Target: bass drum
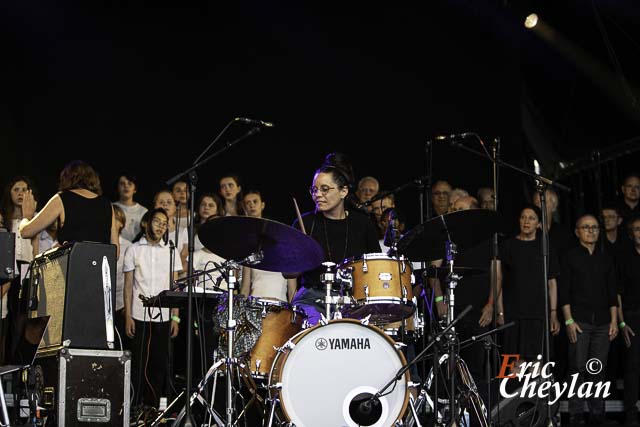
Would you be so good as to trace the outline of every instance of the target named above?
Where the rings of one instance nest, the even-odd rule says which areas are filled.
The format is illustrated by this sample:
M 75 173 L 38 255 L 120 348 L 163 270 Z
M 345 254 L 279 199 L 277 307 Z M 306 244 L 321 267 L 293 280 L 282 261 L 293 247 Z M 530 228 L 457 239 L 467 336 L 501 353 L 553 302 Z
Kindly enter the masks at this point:
M 276 356 L 269 379 L 269 388 L 272 398 L 278 398 L 285 418 L 297 427 L 356 426 L 363 425 L 379 427 L 389 427 L 401 419 L 407 408 L 409 395 L 408 389 L 409 373 L 405 375 L 380 398 L 381 412 L 377 420 L 359 424 L 351 415 L 363 398 L 372 395 L 391 380 L 406 363 L 404 356 L 396 348 L 393 340 L 376 327 L 362 325 L 358 320 L 341 319 L 303 331 L 291 338 L 280 353 Z

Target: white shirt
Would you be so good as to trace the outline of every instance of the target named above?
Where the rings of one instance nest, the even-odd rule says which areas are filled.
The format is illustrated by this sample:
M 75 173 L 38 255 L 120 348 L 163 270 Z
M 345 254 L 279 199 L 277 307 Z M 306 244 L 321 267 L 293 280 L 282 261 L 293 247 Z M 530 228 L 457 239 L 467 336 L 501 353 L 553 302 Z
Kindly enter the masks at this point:
M 12 227 L 11 232 L 16 233 L 15 242 L 15 260 L 25 261 L 29 262 L 33 260 L 33 247 L 31 243 L 31 239 L 25 239 L 21 237 L 20 238 L 19 227 L 21 220 L 15 218 L 12 222 Z M 16 266 L 16 272 L 17 270 L 17 264 Z
M 225 259 L 207 250 L 201 249 L 202 250 L 195 251 L 193 256 L 194 260 L 193 264 L 194 272 L 209 270 L 215 268 L 214 263 L 221 264 L 225 262 Z M 214 272 L 208 273 L 204 276 L 199 276 L 198 279 L 197 286 L 204 287 L 210 290 L 220 276 L 222 272 L 216 271 Z M 220 282 L 219 287 L 225 290 L 228 290 L 228 283 L 224 280 Z M 238 277 L 238 284 L 240 279 Z
M 137 242 L 132 244 L 125 253 L 124 266 L 124 272 L 134 271 L 132 307 L 132 317 L 137 321 L 166 322 L 170 320 L 169 308 L 151 308 L 150 313 L 146 310 L 138 296 L 152 297 L 158 294 L 162 291 L 170 289 L 170 248 L 161 241 L 154 245 L 150 244 L 144 236 Z M 182 271 L 182 266 L 179 256 L 175 256 L 173 268 L 175 272 Z M 154 319 L 160 312 L 161 316 Z
M 39 253 L 42 253 L 52 248 L 57 242 L 57 240 L 54 240 L 51 236 L 46 230 L 42 230 L 39 234 L 39 238 L 38 249 Z
M 250 269 L 250 295 L 252 296 L 264 298 L 274 298 L 283 301 L 287 301 L 287 281 L 280 272 L 272 272 L 251 268 Z
M 133 244 L 128 240 L 120 235 L 119 240 L 120 250 L 116 268 L 116 302 L 115 307 L 116 311 L 121 310 L 124 306 L 124 262 L 126 250 Z
M 137 203 L 131 206 L 127 206 L 119 202 L 115 202 L 112 204 L 119 206 L 124 211 L 126 218 L 126 223 L 121 233 L 124 238 L 131 241 L 135 238 L 140 231 L 140 223 L 143 215 L 147 212 L 147 208 Z

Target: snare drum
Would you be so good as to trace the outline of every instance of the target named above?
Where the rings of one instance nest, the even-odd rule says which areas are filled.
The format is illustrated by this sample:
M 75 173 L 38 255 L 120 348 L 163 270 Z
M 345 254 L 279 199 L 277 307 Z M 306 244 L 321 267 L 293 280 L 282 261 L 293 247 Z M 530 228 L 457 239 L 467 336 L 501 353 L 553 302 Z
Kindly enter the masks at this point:
M 421 337 L 423 333 L 424 325 L 423 316 L 418 312 L 416 299 L 414 296 L 414 304 L 416 308 L 413 315 L 401 321 L 382 324 L 374 324 L 384 331 L 388 335 L 397 341 L 401 341 L 403 338 L 414 341 Z
M 412 286 L 414 282 L 411 264 L 404 256 L 391 257 L 383 253 L 373 253 L 350 259 L 344 262 L 340 267 L 342 277 L 351 276 L 351 295 L 355 302 L 355 306 L 343 308 L 343 316 L 362 319 L 369 315 L 371 321 L 384 323 L 402 320 L 412 315 L 414 310 Z
M 406 360 L 393 341 L 380 330 L 371 326 L 366 326 L 354 319 L 341 319 L 308 329 L 293 337 L 277 355 L 269 379 L 269 388 L 272 399 L 278 397 L 284 417 L 294 425 L 301 427 L 347 426 L 354 427 L 360 425 L 352 417 L 349 408 L 357 405 L 359 400 L 374 394 L 395 376 L 398 370 L 406 364 Z M 389 427 L 401 419 L 407 408 L 409 395 L 407 386 L 409 379 L 408 372 L 380 398 L 382 412 L 376 423 L 366 424 L 376 427 Z

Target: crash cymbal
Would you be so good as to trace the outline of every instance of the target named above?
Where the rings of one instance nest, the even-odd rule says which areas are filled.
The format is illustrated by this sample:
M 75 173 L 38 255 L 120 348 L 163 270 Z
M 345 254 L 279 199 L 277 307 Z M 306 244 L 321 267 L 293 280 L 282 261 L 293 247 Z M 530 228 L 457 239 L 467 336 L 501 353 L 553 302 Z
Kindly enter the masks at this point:
M 418 269 L 414 270 L 414 274 L 417 278 L 421 277 L 432 278 L 437 278 L 443 281 L 448 275 L 450 271 L 449 267 L 443 265 L 442 267 L 431 266 L 427 268 L 423 269 Z M 477 268 L 458 266 L 454 266 L 453 270 L 455 274 L 463 277 L 469 277 L 486 274 L 488 272 L 483 269 Z
M 465 250 L 469 249 L 490 238 L 493 233 L 501 231 L 501 217 L 496 211 L 485 209 L 470 209 L 449 213 L 435 217 L 428 221 L 415 227 L 403 235 L 398 242 L 398 252 L 406 256 L 413 261 L 424 261 L 442 259 L 445 253 L 445 243 L 448 239 L 457 245 L 460 253 Z
M 320 245 L 312 238 L 289 226 L 272 220 L 241 216 L 232 216 L 228 217 L 217 217 L 203 224 L 198 233 L 200 240 L 206 248 L 226 259 L 239 261 L 255 252 L 262 250 L 264 257 L 262 261 L 250 266 L 258 269 L 276 272 L 302 272 L 317 268 L 324 260 L 324 254 Z

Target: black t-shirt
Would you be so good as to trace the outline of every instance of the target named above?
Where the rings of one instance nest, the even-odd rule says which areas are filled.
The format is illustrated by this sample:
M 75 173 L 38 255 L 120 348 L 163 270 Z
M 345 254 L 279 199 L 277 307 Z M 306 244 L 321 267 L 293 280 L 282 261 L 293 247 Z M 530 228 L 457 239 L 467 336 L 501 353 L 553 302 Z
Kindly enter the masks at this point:
M 623 312 L 630 310 L 636 311 L 640 309 L 640 255 L 634 246 L 630 246 L 620 259 L 619 267 L 620 271 L 618 289 L 622 299 L 622 304 Z
M 70 191 L 64 191 L 59 194 L 63 204 L 65 215 L 64 225 L 60 229 L 58 233 L 58 240 L 61 244 L 65 242 L 80 241 L 86 241 L 102 243 L 110 243 L 112 218 L 112 209 L 110 201 L 106 197 L 100 196 L 93 198 L 87 198 Z
M 537 238 L 531 241 L 527 241 L 512 237 L 504 242 L 501 252 L 501 262 L 503 277 L 503 300 L 506 319 L 544 319 L 544 290 L 543 286 L 547 284 L 547 280 L 558 276 L 559 266 L 554 247 L 550 247 L 548 275 L 545 281 L 543 274 L 543 261 L 541 247 L 541 239 Z
M 560 261 L 566 252 L 578 245 L 577 239 L 574 233 L 569 229 L 558 223 L 553 223 L 549 231 L 549 243 Z M 539 239 L 542 232 L 537 232 L 537 235 Z
M 616 278 L 613 258 L 608 254 L 595 250 L 591 255 L 585 246 L 579 245 L 566 253 L 562 260 L 562 267 L 558 285 L 560 307 L 570 303 L 573 320 L 599 325 L 610 322 L 610 307 L 617 306 L 616 287 Z
M 375 228 L 367 216 L 355 211 L 349 211 L 346 219 L 338 220 L 329 219 L 320 213 L 310 212 L 304 214 L 302 219 L 306 232 L 319 243 L 323 249 L 325 256 L 324 261 L 329 261 L 340 264 L 347 258 L 360 256 L 364 254 L 381 252 Z M 302 286 L 319 288 L 324 287 L 320 281 L 320 275 L 324 270 L 323 266 L 302 274 L 301 282 Z M 299 229 L 296 219 L 293 226 Z
M 454 265 L 464 267 L 482 269 L 484 273 L 477 275 L 464 275 L 455 289 L 455 305 L 458 312 L 471 305 L 475 313 L 479 313 L 488 301 L 490 293 L 490 270 L 492 257 L 491 244 L 491 240 L 487 240 L 470 249 L 458 248 L 461 253 L 456 257 Z M 445 283 L 441 283 L 443 293 L 448 293 Z

